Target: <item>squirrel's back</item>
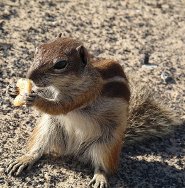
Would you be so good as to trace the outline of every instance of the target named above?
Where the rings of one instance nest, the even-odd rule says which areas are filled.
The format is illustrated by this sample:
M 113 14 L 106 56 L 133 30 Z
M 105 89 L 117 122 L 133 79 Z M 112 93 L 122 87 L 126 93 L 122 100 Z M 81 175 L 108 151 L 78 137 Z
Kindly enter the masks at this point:
M 126 85 L 128 82 L 129 92 L 129 103 L 127 132 L 126 133 L 126 141 L 125 139 L 126 144 L 134 143 L 145 140 L 153 138 L 160 138 L 164 135 L 168 134 L 170 132 L 174 129 L 175 125 L 179 125 L 181 122 L 177 118 L 173 110 L 166 106 L 162 101 L 157 95 L 157 94 L 152 91 L 146 84 L 138 83 L 139 78 L 137 78 L 131 74 L 124 72 L 123 67 L 121 67 L 119 63 L 112 60 L 104 60 L 100 59 L 92 62 L 99 72 L 103 78 L 107 80 L 114 79 L 118 81 L 120 76 L 125 79 Z M 128 93 L 128 91 L 123 91 L 124 93 Z M 116 91 L 119 92 L 119 90 Z

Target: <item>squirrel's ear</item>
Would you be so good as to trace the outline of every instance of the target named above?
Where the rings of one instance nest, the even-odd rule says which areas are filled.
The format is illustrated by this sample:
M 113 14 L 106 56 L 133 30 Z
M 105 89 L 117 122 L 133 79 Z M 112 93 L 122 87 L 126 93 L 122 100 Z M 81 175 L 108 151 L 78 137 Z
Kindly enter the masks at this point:
M 81 59 L 84 66 L 88 63 L 89 57 L 87 50 L 83 45 L 81 45 L 77 47 L 76 50 L 77 50 L 79 54 Z

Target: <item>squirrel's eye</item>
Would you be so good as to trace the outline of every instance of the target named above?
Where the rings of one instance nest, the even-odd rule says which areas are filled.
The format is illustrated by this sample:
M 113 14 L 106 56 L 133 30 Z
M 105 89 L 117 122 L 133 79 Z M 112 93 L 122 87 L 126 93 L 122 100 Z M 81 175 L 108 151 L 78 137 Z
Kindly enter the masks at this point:
M 67 61 L 59 61 L 52 67 L 55 69 L 64 69 L 67 65 Z

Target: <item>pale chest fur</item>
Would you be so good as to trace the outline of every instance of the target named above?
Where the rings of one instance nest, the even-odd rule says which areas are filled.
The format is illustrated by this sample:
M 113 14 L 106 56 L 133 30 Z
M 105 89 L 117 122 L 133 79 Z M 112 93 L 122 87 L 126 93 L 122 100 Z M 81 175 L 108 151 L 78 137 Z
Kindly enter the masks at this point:
M 91 143 L 99 139 L 100 139 L 102 143 L 107 141 L 111 139 L 111 137 L 118 137 L 114 135 L 116 134 L 123 134 L 124 130 L 126 127 L 127 116 L 126 118 L 127 110 L 127 105 L 121 100 L 116 99 L 114 102 L 106 99 L 107 100 L 102 100 L 82 110 L 75 110 L 71 112 L 66 115 L 56 116 L 55 117 L 60 124 L 61 128 L 64 129 L 65 134 L 67 135 L 66 140 L 66 149 L 65 154 L 74 154 L 82 148 L 84 144 L 86 145 Z M 122 130 L 118 133 L 117 130 Z
M 96 139 L 96 138 L 101 136 L 101 129 L 97 122 L 93 119 L 90 117 L 86 115 L 84 115 L 78 111 L 74 111 L 67 114 L 68 115 L 61 116 L 57 116 L 57 120 L 59 121 L 61 126 L 64 130 L 67 136 L 67 140 L 66 149 L 65 153 L 68 154 L 74 153 L 79 150 L 80 150 L 84 142 L 89 142 L 92 140 Z

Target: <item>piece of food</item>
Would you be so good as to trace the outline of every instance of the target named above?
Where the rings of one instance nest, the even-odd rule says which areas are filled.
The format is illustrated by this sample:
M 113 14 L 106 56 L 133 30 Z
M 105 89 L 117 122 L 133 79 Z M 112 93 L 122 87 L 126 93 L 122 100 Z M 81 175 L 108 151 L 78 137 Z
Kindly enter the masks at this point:
M 27 79 L 26 79 L 20 78 L 22 79 L 19 79 L 16 85 L 17 86 L 19 91 L 19 95 L 14 99 L 13 104 L 16 106 L 21 106 L 25 104 L 25 97 L 31 93 L 32 88 L 32 84 L 31 80 Z

